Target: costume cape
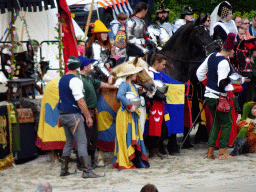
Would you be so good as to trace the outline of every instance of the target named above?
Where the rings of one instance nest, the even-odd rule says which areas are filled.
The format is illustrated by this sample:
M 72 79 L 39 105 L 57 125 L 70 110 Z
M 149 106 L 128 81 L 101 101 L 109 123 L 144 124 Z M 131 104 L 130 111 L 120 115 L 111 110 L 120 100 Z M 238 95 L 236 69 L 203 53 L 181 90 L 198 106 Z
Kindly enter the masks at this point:
M 66 142 L 65 132 L 63 127 L 59 128 L 58 125 L 59 110 L 57 109 L 57 105 L 59 101 L 59 90 L 57 84 L 60 78 L 56 78 L 48 83 L 46 86 L 41 104 L 40 118 L 39 123 L 36 142 L 36 146 L 40 148 L 42 150 L 50 150 L 63 149 Z
M 167 102 L 164 104 L 165 108 L 165 113 L 164 117 L 165 121 L 168 131 L 168 137 L 172 134 L 183 133 L 184 127 L 184 115 L 185 89 L 185 85 L 182 83 L 172 78 L 168 75 L 162 71 L 159 72 L 161 73 L 154 73 L 154 80 L 160 80 L 166 84 L 167 86 L 168 84 L 168 90 L 166 94 L 167 98 Z M 144 135 L 145 136 L 149 135 L 148 134 L 148 117 L 145 124 Z

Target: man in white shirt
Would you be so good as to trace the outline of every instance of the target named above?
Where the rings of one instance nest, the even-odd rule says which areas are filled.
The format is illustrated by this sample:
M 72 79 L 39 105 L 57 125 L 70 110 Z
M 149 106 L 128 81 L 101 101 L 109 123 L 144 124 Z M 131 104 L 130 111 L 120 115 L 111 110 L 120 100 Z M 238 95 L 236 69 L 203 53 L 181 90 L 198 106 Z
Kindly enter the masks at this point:
M 236 86 L 231 84 L 229 77 L 233 71 L 229 63 L 228 57 L 232 57 L 234 53 L 234 42 L 236 35 L 233 33 L 229 33 L 227 38 L 222 48 L 221 52 L 217 53 L 213 53 L 207 57 L 203 63 L 199 67 L 196 74 L 199 81 L 204 81 L 207 79 L 205 94 L 204 94 L 206 103 L 210 108 L 211 113 L 213 118 L 213 122 L 209 136 L 208 142 L 208 146 L 207 159 L 215 159 L 213 151 L 214 149 L 216 139 L 217 141 L 218 134 L 222 126 L 219 149 L 219 158 L 222 159 L 230 158 L 234 158 L 227 153 L 226 149 L 229 139 L 232 126 L 232 115 L 231 110 L 227 113 L 216 110 L 219 100 L 219 96 L 227 97 L 227 92 L 235 91 L 234 90 Z M 249 80 L 246 78 L 242 78 L 242 83 Z M 208 74 L 208 80 L 207 77 L 207 72 Z

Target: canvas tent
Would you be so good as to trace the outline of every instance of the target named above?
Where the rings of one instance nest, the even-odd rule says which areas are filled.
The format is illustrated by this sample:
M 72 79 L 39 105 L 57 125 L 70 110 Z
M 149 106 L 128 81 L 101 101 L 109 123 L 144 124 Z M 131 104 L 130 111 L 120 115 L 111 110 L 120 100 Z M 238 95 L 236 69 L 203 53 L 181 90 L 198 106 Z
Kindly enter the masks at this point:
M 54 27 L 57 27 L 58 19 L 57 15 L 58 11 L 57 6 L 58 1 L 54 0 L 47 0 L 49 1 L 41 0 L 35 0 L 31 3 L 29 3 L 33 1 L 25 0 L 6 0 L 7 4 L 5 9 L 3 9 L 3 0 L 0 0 L 0 7 L 1 11 L 0 18 L 1 25 L 0 26 L 0 37 L 4 36 L 4 33 L 8 27 L 10 23 L 11 19 L 11 13 L 7 7 L 13 6 L 15 9 L 19 9 L 19 15 L 15 23 L 15 26 L 17 29 L 15 37 L 15 41 L 26 41 L 30 39 L 36 39 L 39 43 L 43 41 L 56 41 L 55 37 L 59 36 Z M 57 45 L 49 45 L 43 42 L 42 47 L 42 56 L 45 61 L 50 61 L 50 68 L 55 69 L 59 69 L 59 61 L 55 59 L 58 54 L 58 50 Z M 57 77 L 59 74 L 58 70 L 48 70 L 48 71 L 44 78 L 45 81 L 48 81 Z M 73 19 L 73 24 L 75 31 L 75 36 L 84 36 L 84 33 Z M 23 47 L 23 51 L 26 51 L 24 44 Z M 28 12 L 30 11 L 40 11 L 38 12 Z M 39 52 L 38 54 L 38 60 L 40 57 Z M 27 27 L 24 23 L 24 18 L 24 17 Z M 18 47 L 18 51 L 22 50 Z M 10 35 L 8 39 L 10 41 Z M 24 2 L 27 1 L 27 4 Z

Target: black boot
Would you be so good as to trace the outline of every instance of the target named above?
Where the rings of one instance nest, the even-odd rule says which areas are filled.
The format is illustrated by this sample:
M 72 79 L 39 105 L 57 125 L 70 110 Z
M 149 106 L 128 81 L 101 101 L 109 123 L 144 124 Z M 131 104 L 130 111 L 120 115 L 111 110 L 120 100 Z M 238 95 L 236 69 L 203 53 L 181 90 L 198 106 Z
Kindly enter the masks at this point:
M 60 176 L 66 176 L 70 174 L 68 171 L 68 166 L 70 159 L 70 157 L 68 156 L 63 156 L 62 159 L 61 169 L 61 173 Z
M 191 144 L 189 132 L 189 128 L 185 127 L 184 128 L 183 141 L 186 137 L 186 139 L 182 146 L 182 149 L 189 149 L 193 147 L 195 147 Z
M 199 144 L 201 142 L 207 142 L 208 140 L 208 136 L 207 129 L 205 125 L 199 124 L 198 129 L 195 135 L 194 142 L 195 144 Z
M 84 167 L 83 169 L 83 173 L 82 177 L 85 178 L 96 178 L 100 177 L 100 176 L 96 174 L 92 171 L 91 162 L 91 157 L 89 156 L 82 156 L 81 158 L 80 156 L 80 160 L 82 161 Z
M 242 155 L 243 149 L 247 143 L 247 139 L 238 137 L 235 141 L 234 144 L 234 150 L 229 154 L 232 156 L 239 156 L 241 153 Z
M 167 145 L 167 149 L 170 155 L 171 154 L 180 153 L 180 149 L 179 151 L 180 148 L 177 143 L 176 134 L 171 134 L 171 137 L 170 135 L 169 140 Z
M 91 156 L 91 163 L 92 169 L 95 169 L 96 168 L 95 157 L 95 151 L 88 151 L 88 155 Z

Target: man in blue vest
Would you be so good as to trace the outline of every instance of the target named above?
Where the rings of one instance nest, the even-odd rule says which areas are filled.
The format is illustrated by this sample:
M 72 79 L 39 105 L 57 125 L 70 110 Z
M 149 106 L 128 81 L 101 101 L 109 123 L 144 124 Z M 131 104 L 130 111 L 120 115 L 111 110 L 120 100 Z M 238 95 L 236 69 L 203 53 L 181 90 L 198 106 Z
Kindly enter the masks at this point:
M 83 89 L 83 82 L 76 76 L 80 70 L 81 63 L 80 59 L 70 55 L 68 62 L 68 67 L 69 71 L 63 76 L 61 78 L 58 83 L 59 91 L 59 102 L 58 107 L 60 115 L 59 120 L 63 127 L 65 132 L 66 138 L 66 143 L 64 147 L 62 155 L 63 159 L 60 176 L 65 176 L 69 175 L 68 169 L 68 165 L 70 158 L 71 152 L 73 148 L 75 139 L 77 142 L 77 146 L 79 158 L 83 165 L 83 178 L 95 178 L 100 177 L 92 171 L 91 162 L 91 158 L 88 154 L 87 149 L 87 139 L 84 124 L 84 120 L 81 113 L 83 113 L 85 117 L 86 123 L 88 127 L 92 127 L 93 123 L 92 117 L 84 100 Z
M 226 92 L 236 92 L 237 85 L 232 84 L 229 77 L 233 71 L 230 65 L 229 61 L 229 57 L 233 57 L 234 51 L 234 43 L 236 35 L 233 33 L 229 33 L 220 53 L 213 53 L 207 57 L 197 70 L 197 77 L 200 82 L 205 81 L 207 78 L 206 88 L 204 96 L 205 96 L 206 103 L 210 108 L 211 113 L 213 120 L 213 122 L 209 136 L 208 142 L 208 146 L 207 159 L 215 159 L 214 152 L 215 143 L 217 139 L 219 131 L 221 130 L 219 150 L 219 159 L 235 158 L 231 156 L 226 152 L 232 126 L 232 114 L 231 110 L 228 112 L 222 112 L 217 110 L 217 106 L 219 101 L 220 96 L 224 97 L 228 97 Z M 248 78 L 243 77 L 241 80 L 241 83 L 250 81 Z M 207 72 L 208 74 L 208 80 L 207 77 Z

